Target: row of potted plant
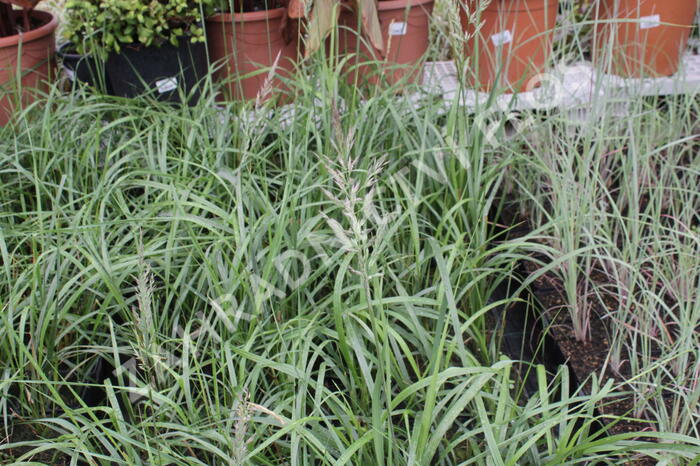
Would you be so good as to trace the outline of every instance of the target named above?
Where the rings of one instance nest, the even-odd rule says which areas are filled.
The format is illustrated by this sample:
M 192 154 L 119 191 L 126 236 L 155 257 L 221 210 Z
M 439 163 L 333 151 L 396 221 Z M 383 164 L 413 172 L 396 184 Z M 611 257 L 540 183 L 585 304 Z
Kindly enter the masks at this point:
M 543 71 L 551 53 L 559 0 L 494 0 L 484 6 L 479 0 L 467 0 L 468 6 L 461 10 L 461 24 L 471 40 L 466 41 L 466 54 L 471 60 L 467 77 L 475 87 L 488 90 L 497 87 L 512 91 L 531 88 L 539 83 L 539 76 Z M 592 8 L 595 21 L 592 42 L 592 58 L 608 73 L 626 77 L 652 77 L 669 76 L 676 73 L 694 23 L 698 7 L 698 0 L 598 0 L 586 3 Z
M 333 28 L 353 29 L 354 33 L 343 31 L 340 52 L 354 52 L 388 66 L 419 64 L 428 47 L 429 19 L 434 0 L 247 0 L 67 0 L 65 32 L 70 42 L 61 47 L 59 54 L 72 77 L 115 95 L 127 97 L 148 93 L 161 100 L 174 101 L 198 99 L 201 79 L 213 65 L 215 78 L 227 84 L 224 98 L 249 99 L 256 97 L 265 83 L 269 68 L 275 69 L 274 87 L 281 88 L 281 79 L 293 69 L 299 58 L 303 34 L 305 54 L 310 55 L 323 46 L 326 37 Z M 0 82 L 7 98 L 0 103 L 0 125 L 4 123 L 18 103 L 16 96 L 31 100 L 31 89 L 41 88 L 51 77 L 55 43 L 56 19 L 48 13 L 33 9 L 39 0 L 0 0 L 5 9 L 0 14 L 6 29 L 0 30 L 3 40 Z M 393 71 L 384 73 L 388 82 L 395 83 L 402 79 L 409 81 L 420 75 L 417 68 L 409 72 Z M 381 74 L 373 67 L 350 67 L 362 73 L 375 73 L 370 80 L 376 82 Z M 29 23 L 23 24 L 20 17 L 29 18 Z M 13 4 L 22 10 L 12 9 Z
M 63 62 L 79 79 L 98 86 L 108 93 L 129 97 L 147 92 L 162 100 L 198 99 L 199 81 L 214 65 L 216 78 L 227 83 L 226 98 L 249 99 L 257 96 L 268 77 L 267 69 L 275 69 L 274 87 L 282 88 L 282 78 L 290 73 L 302 53 L 308 56 L 329 45 L 326 37 L 337 28 L 337 50 L 350 55 L 344 64 L 353 83 L 364 77 L 374 84 L 383 79 L 391 84 L 414 81 L 421 76 L 420 66 L 398 67 L 393 65 L 420 65 L 428 48 L 432 0 L 68 0 L 66 32 L 75 50 L 62 47 Z M 476 88 L 520 90 L 542 72 L 551 52 L 559 0 L 454 0 L 461 4 L 461 22 L 466 35 L 466 54 L 470 59 L 470 81 Z M 595 5 L 598 24 L 594 38 L 594 57 L 608 57 L 609 71 L 629 76 L 674 74 L 696 13 L 697 0 L 599 0 Z M 39 0 L 0 0 L 0 85 L 5 89 L 0 105 L 0 124 L 4 124 L 20 97 L 30 99 L 29 89 L 40 87 L 51 75 L 57 21 L 51 14 L 33 9 Z

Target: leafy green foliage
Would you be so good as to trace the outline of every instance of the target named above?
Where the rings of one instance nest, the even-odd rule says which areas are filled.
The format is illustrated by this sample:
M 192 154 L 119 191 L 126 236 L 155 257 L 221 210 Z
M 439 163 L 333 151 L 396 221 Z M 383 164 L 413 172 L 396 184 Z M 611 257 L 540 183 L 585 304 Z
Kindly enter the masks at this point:
M 119 52 L 124 45 L 135 44 L 146 46 L 154 45 L 159 46 L 165 43 L 178 44 L 179 39 L 185 37 L 193 42 L 203 42 L 205 38 L 202 23 L 203 19 L 211 10 L 212 0 L 153 0 L 149 1 L 133 0 L 69 0 L 66 5 L 68 22 L 66 26 L 66 33 L 69 39 L 76 44 L 81 52 L 89 51 L 103 56 L 112 51 Z

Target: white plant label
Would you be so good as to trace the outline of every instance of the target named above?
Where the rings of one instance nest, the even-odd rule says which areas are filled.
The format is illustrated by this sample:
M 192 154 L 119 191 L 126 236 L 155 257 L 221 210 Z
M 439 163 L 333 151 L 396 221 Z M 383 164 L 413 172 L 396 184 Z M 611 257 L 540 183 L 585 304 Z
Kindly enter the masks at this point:
M 512 34 L 510 30 L 505 30 L 491 36 L 491 40 L 493 44 L 497 47 L 502 45 L 507 44 L 512 42 Z
M 407 23 L 405 22 L 394 22 L 390 24 L 389 31 L 389 35 L 394 36 L 401 35 L 405 35 L 407 31 Z
M 661 25 L 660 15 L 656 14 L 656 15 L 645 16 L 640 18 L 640 29 L 649 29 L 657 27 Z
M 178 82 L 176 77 L 169 77 L 171 78 L 166 78 L 158 81 L 157 80 L 155 84 L 158 91 L 161 94 L 175 90 L 178 86 Z

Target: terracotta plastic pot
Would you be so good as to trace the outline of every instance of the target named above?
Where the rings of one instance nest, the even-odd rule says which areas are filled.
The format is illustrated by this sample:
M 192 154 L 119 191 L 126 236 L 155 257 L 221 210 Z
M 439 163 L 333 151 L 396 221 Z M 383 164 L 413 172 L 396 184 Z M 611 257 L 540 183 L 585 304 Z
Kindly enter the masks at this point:
M 55 33 L 58 23 L 55 17 L 47 12 L 34 10 L 31 14 L 31 19 L 42 25 L 25 33 L 0 39 L 0 106 L 0 125 L 4 125 L 8 122 L 18 105 L 25 105 L 34 100 L 37 91 L 46 91 L 48 87 L 48 82 L 54 74 Z
M 596 61 L 603 64 L 607 72 L 629 77 L 654 76 L 667 76 L 676 73 L 691 31 L 698 5 L 696 0 L 601 0 L 596 6 L 596 16 L 599 21 L 593 43 L 593 56 Z
M 219 14 L 208 18 L 206 22 L 208 43 L 210 58 L 216 67 L 215 78 L 227 83 L 228 98 L 241 99 L 255 99 L 263 88 L 271 68 L 279 56 L 275 72 L 276 78 L 272 80 L 272 89 L 285 90 L 282 77 L 288 77 L 294 68 L 298 55 L 296 35 L 292 34 L 288 27 L 285 7 L 265 11 L 231 14 Z
M 375 50 L 361 34 L 362 29 L 359 17 L 348 4 L 344 4 L 339 19 L 339 53 L 344 54 L 349 53 L 353 55 L 349 62 L 349 81 L 354 84 L 366 80 L 374 85 L 384 79 L 390 85 L 418 82 L 422 79 L 422 67 L 425 54 L 429 46 L 430 19 L 434 4 L 434 0 L 379 0 L 378 5 L 378 14 L 384 42 L 384 53 Z M 360 65 L 364 62 L 375 62 L 379 67 L 370 64 Z
M 533 85 L 531 80 L 544 71 L 552 50 L 553 36 L 559 0 L 494 0 L 478 15 L 476 0 L 465 0 L 460 13 L 462 26 L 468 38 L 465 52 L 470 61 L 468 80 L 472 86 L 481 90 L 500 88 L 507 92 L 517 92 L 523 89 L 529 90 Z M 477 34 L 476 28 L 481 22 L 483 23 Z

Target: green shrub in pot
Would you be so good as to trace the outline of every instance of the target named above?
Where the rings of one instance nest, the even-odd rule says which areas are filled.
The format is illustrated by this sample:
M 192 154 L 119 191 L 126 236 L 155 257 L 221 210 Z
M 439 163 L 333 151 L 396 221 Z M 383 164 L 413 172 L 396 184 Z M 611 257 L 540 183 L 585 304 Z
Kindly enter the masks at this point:
M 85 53 L 87 48 L 105 58 L 109 52 L 120 52 L 125 45 L 158 46 L 168 43 L 177 46 L 181 40 L 188 40 L 193 43 L 205 41 L 203 18 L 211 12 L 215 0 L 153 0 L 149 1 L 137 0 L 68 0 L 66 7 L 67 22 L 65 32 L 68 39 L 76 45 L 81 53 Z
M 206 73 L 207 67 L 203 19 L 212 11 L 214 0 L 69 0 L 66 4 L 66 37 L 77 46 L 80 53 L 93 55 L 107 61 L 107 74 L 116 95 L 130 97 L 149 92 L 160 100 L 180 101 L 178 89 L 189 94 Z

